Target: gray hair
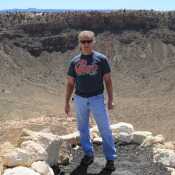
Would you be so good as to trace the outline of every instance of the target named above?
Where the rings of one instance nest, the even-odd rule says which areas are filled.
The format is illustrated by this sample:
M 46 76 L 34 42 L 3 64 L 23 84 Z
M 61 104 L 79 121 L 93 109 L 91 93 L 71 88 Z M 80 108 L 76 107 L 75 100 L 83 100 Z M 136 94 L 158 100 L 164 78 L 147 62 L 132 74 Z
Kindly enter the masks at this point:
M 84 39 L 90 39 L 94 41 L 95 41 L 95 33 L 92 31 L 87 31 L 89 30 L 85 31 L 81 31 L 78 36 L 79 42 Z

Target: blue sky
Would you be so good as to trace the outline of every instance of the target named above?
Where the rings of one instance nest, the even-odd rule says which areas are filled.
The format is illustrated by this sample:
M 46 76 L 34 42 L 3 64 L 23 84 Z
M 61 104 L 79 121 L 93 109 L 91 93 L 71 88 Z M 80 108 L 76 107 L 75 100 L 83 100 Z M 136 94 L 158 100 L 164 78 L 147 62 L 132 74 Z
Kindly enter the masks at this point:
M 0 0 L 0 9 L 25 8 L 23 9 L 30 8 L 53 9 L 125 9 L 151 9 L 164 11 L 169 10 L 175 10 L 175 0 Z

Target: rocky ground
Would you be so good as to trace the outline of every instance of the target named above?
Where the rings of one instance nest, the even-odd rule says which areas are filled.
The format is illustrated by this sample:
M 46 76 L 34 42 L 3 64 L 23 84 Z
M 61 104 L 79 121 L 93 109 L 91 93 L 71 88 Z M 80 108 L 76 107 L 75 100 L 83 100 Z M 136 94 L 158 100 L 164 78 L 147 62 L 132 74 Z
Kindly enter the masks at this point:
M 117 157 L 115 161 L 115 165 L 116 169 L 113 171 L 106 171 L 104 168 L 106 161 L 104 157 L 101 139 L 99 137 L 99 132 L 94 128 L 90 128 L 91 136 L 94 148 L 94 152 L 95 158 L 93 163 L 89 167 L 81 165 L 80 163 L 83 156 L 83 152 L 79 142 L 79 134 L 75 132 L 60 136 L 52 134 L 48 129 L 36 132 L 30 130 L 24 129 L 20 136 L 19 136 L 17 145 L 12 145 L 8 142 L 1 145 L 0 160 L 0 175 L 2 171 L 5 175 L 11 175 L 13 171 L 13 174 L 18 175 L 20 171 L 22 175 L 30 171 L 32 175 L 38 172 L 37 174 L 52 175 L 63 175 L 172 175 L 175 171 L 175 154 L 174 150 L 175 146 L 174 142 L 167 142 L 161 135 L 157 136 L 153 136 L 152 133 L 148 132 L 135 131 L 133 126 L 131 124 L 123 122 L 112 125 L 111 126 L 117 152 Z
M 80 150 L 76 152 L 73 153 L 73 159 L 70 164 L 70 165 L 66 166 L 62 166 L 60 167 L 62 174 L 79 175 L 171 175 L 171 174 L 165 167 L 165 166 L 159 163 L 153 163 L 152 149 L 151 147 L 147 148 L 140 148 L 139 145 L 133 144 L 116 144 L 118 155 L 117 159 L 115 161 L 116 170 L 113 172 L 107 172 L 103 170 L 105 163 L 104 155 L 103 154 L 102 150 L 102 146 L 95 146 L 96 157 L 95 158 L 94 163 L 87 168 L 79 165 L 81 159 L 83 155 L 82 151 Z

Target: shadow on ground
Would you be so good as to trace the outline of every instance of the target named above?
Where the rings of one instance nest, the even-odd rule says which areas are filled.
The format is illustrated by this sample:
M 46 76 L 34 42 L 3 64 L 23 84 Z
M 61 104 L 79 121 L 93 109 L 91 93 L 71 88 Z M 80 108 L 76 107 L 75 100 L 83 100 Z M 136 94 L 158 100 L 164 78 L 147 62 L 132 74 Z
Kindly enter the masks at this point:
M 87 173 L 87 170 L 88 166 L 80 165 L 76 167 L 70 174 L 71 175 L 111 175 L 112 173 L 112 171 L 107 171 L 103 169 L 98 173 L 97 174 Z

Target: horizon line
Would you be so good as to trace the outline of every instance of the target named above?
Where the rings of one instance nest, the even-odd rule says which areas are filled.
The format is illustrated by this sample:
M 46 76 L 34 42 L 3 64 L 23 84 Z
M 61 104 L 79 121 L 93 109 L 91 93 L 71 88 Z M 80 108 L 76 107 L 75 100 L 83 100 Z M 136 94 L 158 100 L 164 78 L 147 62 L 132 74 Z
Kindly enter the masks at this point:
M 143 8 L 137 9 L 122 8 L 116 9 L 104 9 L 106 8 L 102 9 L 93 9 L 89 8 L 89 9 L 80 8 L 76 9 L 72 8 L 64 8 L 60 9 L 52 8 L 11 8 L 7 9 L 0 9 L 0 11 L 20 10 L 64 10 L 79 11 L 91 11 L 89 10 L 94 11 L 117 11 L 124 10 L 133 11 L 137 11 L 141 10 L 142 12 L 142 10 L 149 11 L 157 11 L 170 12 L 175 11 L 175 10 L 167 10 L 163 9 L 165 10 L 157 9 L 141 9 Z

